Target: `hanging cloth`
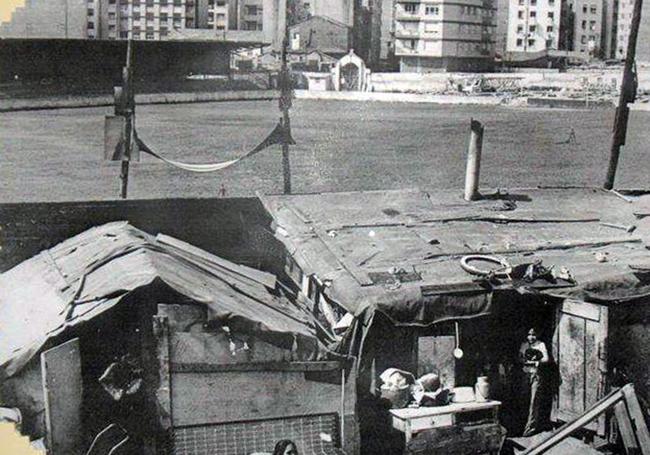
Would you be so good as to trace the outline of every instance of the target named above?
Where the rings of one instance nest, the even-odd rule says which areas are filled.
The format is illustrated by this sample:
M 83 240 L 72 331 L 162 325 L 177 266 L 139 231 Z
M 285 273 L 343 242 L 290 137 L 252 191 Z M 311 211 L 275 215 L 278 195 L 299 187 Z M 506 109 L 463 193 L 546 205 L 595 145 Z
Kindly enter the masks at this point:
M 173 166 L 187 171 L 199 173 L 205 173 L 217 171 L 227 168 L 246 158 L 252 156 L 270 146 L 277 144 L 295 144 L 289 129 L 285 128 L 282 122 L 279 122 L 270 134 L 258 145 L 253 149 L 237 159 L 217 163 L 201 164 L 194 164 L 177 161 L 166 158 L 150 149 L 138 136 L 134 131 L 135 143 L 140 150 Z

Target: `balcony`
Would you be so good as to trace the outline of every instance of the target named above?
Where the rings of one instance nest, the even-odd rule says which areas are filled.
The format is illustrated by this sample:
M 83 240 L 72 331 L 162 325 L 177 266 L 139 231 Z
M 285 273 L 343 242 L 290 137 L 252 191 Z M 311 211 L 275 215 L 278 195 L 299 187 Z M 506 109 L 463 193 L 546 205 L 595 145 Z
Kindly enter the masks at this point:
M 411 39 L 415 39 L 419 38 L 420 34 L 420 31 L 418 30 L 400 29 L 402 30 L 395 30 L 394 34 L 396 38 Z
M 396 14 L 396 20 L 399 21 L 421 21 L 422 18 L 420 17 L 419 13 L 410 13 L 402 11 L 397 11 Z

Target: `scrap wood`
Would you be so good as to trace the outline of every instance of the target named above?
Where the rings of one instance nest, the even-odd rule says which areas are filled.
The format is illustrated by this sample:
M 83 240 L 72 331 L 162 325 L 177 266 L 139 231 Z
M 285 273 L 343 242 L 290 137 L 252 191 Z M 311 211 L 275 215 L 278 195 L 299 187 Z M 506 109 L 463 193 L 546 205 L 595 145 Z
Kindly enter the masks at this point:
M 629 383 L 620 389 L 612 391 L 589 409 L 572 421 L 567 423 L 550 435 L 527 449 L 520 455 L 538 455 L 545 454 L 565 440 L 573 433 L 582 428 L 610 409 L 618 410 L 619 415 L 623 410 L 626 417 L 622 419 L 621 429 L 625 430 L 631 428 L 635 434 L 627 433 L 624 439 L 628 453 L 638 447 L 642 455 L 650 455 L 650 434 L 646 425 L 644 416 L 635 393 L 633 384 Z M 626 407 L 617 406 L 622 403 Z
M 615 244 L 628 243 L 641 243 L 643 239 L 637 238 L 616 238 L 614 239 L 606 239 L 595 241 L 587 241 L 563 242 L 543 244 L 534 244 L 517 247 L 510 249 L 504 249 L 484 250 L 479 252 L 482 254 L 490 255 L 503 254 L 526 253 L 528 252 L 551 250 L 560 250 L 578 248 L 588 248 L 601 247 Z M 467 251 L 460 251 L 458 252 L 451 252 L 431 253 L 422 258 L 425 260 L 442 257 L 461 257 L 467 254 Z
M 563 455 L 567 454 L 578 455 L 596 455 L 601 453 L 588 445 L 577 439 L 572 437 L 568 437 L 561 442 L 556 446 L 550 449 L 545 453 L 548 455 Z M 529 437 L 507 438 L 509 444 L 513 446 L 514 452 L 516 455 L 520 454 L 527 449 L 549 437 L 553 433 L 549 432 L 545 432 Z

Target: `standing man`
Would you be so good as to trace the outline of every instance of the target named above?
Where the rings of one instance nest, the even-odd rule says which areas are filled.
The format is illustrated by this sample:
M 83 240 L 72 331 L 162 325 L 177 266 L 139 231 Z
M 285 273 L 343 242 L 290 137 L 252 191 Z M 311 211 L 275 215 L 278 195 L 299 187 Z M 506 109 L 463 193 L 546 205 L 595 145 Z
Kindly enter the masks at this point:
M 523 366 L 524 380 L 524 389 L 527 393 L 526 395 L 528 399 L 523 401 L 528 405 L 528 416 L 523 436 L 532 436 L 540 431 L 540 418 L 542 402 L 541 399 L 541 394 L 543 383 L 543 378 L 540 374 L 540 365 L 548 364 L 549 358 L 546 346 L 543 342 L 538 339 L 538 331 L 534 328 L 530 328 L 527 333 L 527 338 L 521 345 L 519 352 L 519 359 Z

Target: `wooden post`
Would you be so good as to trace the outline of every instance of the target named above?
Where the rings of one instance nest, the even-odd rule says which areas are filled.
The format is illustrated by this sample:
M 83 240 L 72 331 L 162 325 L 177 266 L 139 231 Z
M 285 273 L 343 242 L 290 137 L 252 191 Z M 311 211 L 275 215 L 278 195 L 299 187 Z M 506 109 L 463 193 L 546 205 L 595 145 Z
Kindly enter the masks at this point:
M 124 155 L 122 160 L 120 177 L 121 181 L 121 198 L 126 199 L 128 195 L 128 190 L 129 168 L 131 153 L 133 130 L 133 123 L 135 110 L 134 89 L 132 79 L 132 56 L 133 52 L 132 45 L 132 39 L 128 39 L 127 50 L 126 65 L 123 69 L 123 92 L 126 101 L 126 105 L 123 114 L 126 117 L 124 135 Z
M 641 16 L 642 4 L 643 0 L 636 0 L 634 7 L 630 31 L 628 41 L 628 46 L 620 92 L 618 106 L 616 112 L 610 155 L 610 159 L 606 178 L 604 188 L 610 190 L 613 188 L 619 159 L 621 146 L 625 145 L 625 141 L 629 114 L 629 110 L 628 103 L 633 103 L 636 96 L 636 85 L 635 80 L 636 72 L 634 68 L 635 61 L 636 47 Z
M 170 350 L 169 341 L 169 326 L 167 316 L 153 316 L 153 333 L 156 340 L 156 349 L 158 364 L 159 383 L 156 391 L 156 395 L 158 415 L 158 422 L 161 428 L 166 431 L 172 427 L 171 394 Z
M 285 35 L 283 40 L 282 53 L 281 55 L 282 59 L 281 76 L 279 81 L 281 85 L 280 104 L 280 108 L 283 114 L 282 123 L 284 131 L 284 138 L 282 144 L 282 154 L 283 182 L 284 194 L 291 194 L 291 181 L 290 154 L 288 141 L 290 129 L 290 124 L 289 111 L 291 103 L 291 79 L 287 61 L 287 51 L 289 38 L 288 25 L 285 28 Z
M 479 186 L 480 168 L 484 128 L 482 124 L 472 118 L 470 128 L 470 140 L 468 149 L 465 188 L 465 193 L 464 197 L 466 201 L 470 201 L 479 199 L 480 195 L 478 191 Z

